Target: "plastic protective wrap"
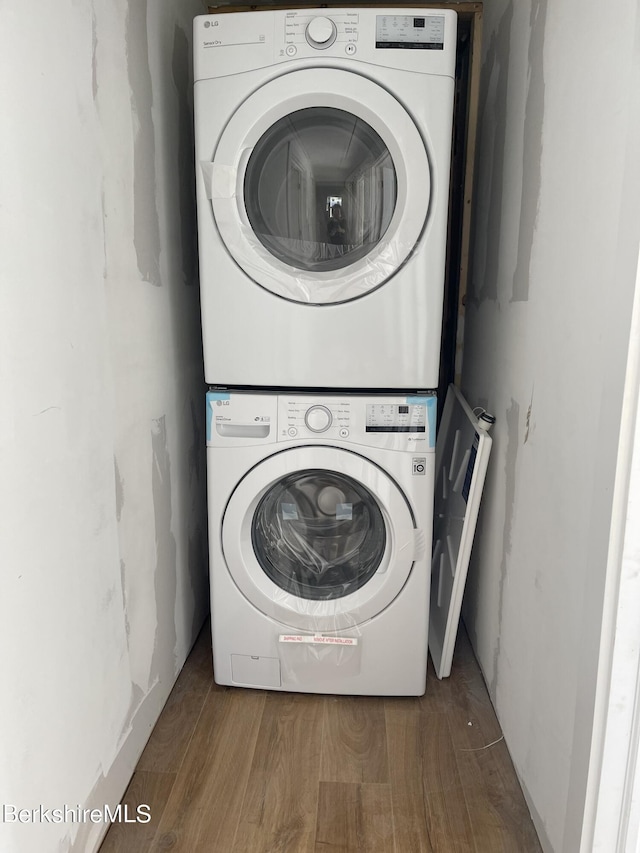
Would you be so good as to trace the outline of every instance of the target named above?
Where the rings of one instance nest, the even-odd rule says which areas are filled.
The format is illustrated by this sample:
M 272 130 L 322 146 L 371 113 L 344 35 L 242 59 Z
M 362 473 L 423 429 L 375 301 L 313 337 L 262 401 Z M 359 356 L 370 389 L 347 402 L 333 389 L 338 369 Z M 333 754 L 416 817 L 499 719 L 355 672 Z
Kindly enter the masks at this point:
M 383 561 L 387 547 L 385 523 L 379 506 L 367 489 L 350 477 L 325 470 L 297 471 L 281 479 L 263 495 L 254 512 L 251 531 L 253 550 L 262 569 L 275 585 L 274 600 L 285 606 L 290 602 L 298 613 L 305 612 L 310 627 L 317 620 L 318 631 L 282 632 L 279 636 L 279 652 L 284 680 L 289 684 L 305 680 L 311 672 L 315 681 L 358 674 L 360 666 L 360 631 L 352 615 L 353 625 L 345 627 L 345 613 L 336 613 L 335 630 L 327 631 L 333 602 L 344 598 L 364 586 L 378 570 Z M 322 614 L 322 619 L 314 619 L 314 614 Z
M 378 505 L 364 487 L 350 478 L 334 472 L 313 471 L 295 472 L 279 481 L 262 498 L 254 514 L 252 529 L 252 542 L 255 554 L 262 568 L 279 588 L 306 600 L 325 600 L 343 597 L 366 583 L 378 569 L 385 551 L 386 537 L 383 517 Z
M 308 635 L 283 634 L 279 635 L 279 653 L 282 683 L 289 686 L 299 683 L 320 686 L 323 682 L 330 683 L 339 678 L 346 678 L 358 675 L 361 670 L 361 654 L 360 631 L 353 630 L 348 636 Z
M 214 206 L 216 222 L 229 252 L 251 278 L 276 294 L 293 301 L 314 304 L 327 304 L 349 301 L 360 297 L 380 286 L 398 271 L 414 248 L 420 233 L 420 228 L 413 229 L 408 239 L 402 239 L 396 228 L 388 229 L 378 243 L 372 241 L 335 245 L 327 241 L 302 239 L 283 236 L 276 237 L 266 232 L 256 233 L 247 220 L 243 221 L 236 205 L 236 196 L 221 195 L 236 182 L 232 168 L 208 163 L 201 166 L 209 178 L 209 190 L 219 192 L 218 204 Z M 287 264 L 279 258 L 289 256 L 293 262 Z M 409 231 L 405 226 L 403 235 Z M 277 255 L 273 250 L 277 244 Z
M 421 164 L 420 187 L 412 186 L 391 140 L 388 146 L 369 121 L 375 119 L 365 110 L 368 120 L 333 106 L 313 106 L 293 111 L 273 122 L 250 147 L 228 145 L 226 153 L 216 154 L 215 163 L 202 162 L 201 167 L 217 226 L 230 254 L 252 279 L 282 297 L 304 303 L 322 304 L 349 301 L 377 288 L 395 273 L 412 252 L 427 220 L 430 177 L 424 145 L 403 110 L 398 117 L 407 135 L 412 141 L 414 162 Z
M 246 471 L 225 502 L 220 541 L 225 569 L 224 576 L 244 598 L 247 606 L 268 618 L 257 622 L 266 633 L 260 641 L 240 628 L 233 651 L 253 656 L 256 647 L 264 658 L 244 660 L 250 669 L 278 666 L 278 681 L 265 681 L 266 675 L 244 676 L 248 682 L 301 689 L 321 682 L 327 693 L 348 683 L 345 679 L 360 672 L 361 656 L 375 654 L 371 641 L 362 642 L 372 623 L 395 601 L 409 580 L 416 559 L 423 559 L 426 551 L 424 531 L 416 528 L 412 510 L 398 484 L 376 464 L 355 452 L 329 445 L 301 445 L 270 454 Z M 263 409 L 235 411 L 235 417 L 245 422 L 267 414 Z M 414 464 L 424 463 L 426 457 L 411 457 Z M 216 442 L 221 441 L 218 431 L 211 430 Z

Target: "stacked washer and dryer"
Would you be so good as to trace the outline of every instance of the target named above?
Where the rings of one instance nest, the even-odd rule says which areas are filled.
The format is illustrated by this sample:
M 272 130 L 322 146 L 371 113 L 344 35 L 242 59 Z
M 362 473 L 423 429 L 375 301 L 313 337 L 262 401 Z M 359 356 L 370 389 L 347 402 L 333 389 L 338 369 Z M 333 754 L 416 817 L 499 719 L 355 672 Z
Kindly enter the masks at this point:
M 267 10 L 199 16 L 194 22 L 195 112 L 201 302 L 207 399 L 207 463 L 212 624 L 215 678 L 221 684 L 306 692 L 382 695 L 421 695 L 425 689 L 430 588 L 436 407 L 444 282 L 457 20 L 453 10 L 359 8 Z

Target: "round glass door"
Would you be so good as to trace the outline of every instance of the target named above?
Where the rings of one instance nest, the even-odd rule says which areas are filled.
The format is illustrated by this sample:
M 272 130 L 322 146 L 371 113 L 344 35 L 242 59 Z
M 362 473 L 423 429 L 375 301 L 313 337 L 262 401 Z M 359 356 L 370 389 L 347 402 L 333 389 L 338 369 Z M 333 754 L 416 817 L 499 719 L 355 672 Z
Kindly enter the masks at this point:
M 312 631 L 339 630 L 369 620 L 386 608 L 401 591 L 412 569 L 416 544 L 414 520 L 409 505 L 397 485 L 376 465 L 355 452 L 319 445 L 292 448 L 272 454 L 246 472 L 230 496 L 222 521 L 222 548 L 227 569 L 240 592 L 261 612 L 290 627 Z
M 364 586 L 373 576 L 381 564 L 386 548 L 385 523 L 379 506 L 369 491 L 354 479 L 339 473 L 322 470 L 304 470 L 289 475 L 281 479 L 264 494 L 254 513 L 251 530 L 253 548 L 260 567 L 279 588 L 300 598 L 315 600 L 341 598 Z
M 244 178 L 244 197 L 246 212 L 254 234 L 271 254 L 284 263 L 303 270 L 314 271 L 337 270 L 355 263 L 374 249 L 387 231 L 396 206 L 397 190 L 396 172 L 390 152 L 380 136 L 369 124 L 354 114 L 332 107 L 312 107 L 291 113 L 278 120 L 264 133 L 255 146 L 247 165 Z
M 378 84 L 356 73 L 330 68 L 312 68 L 284 74 L 256 89 L 236 108 L 221 132 L 211 162 L 203 172 L 219 236 L 235 262 L 254 283 L 285 299 L 311 305 L 337 304 L 364 297 L 391 279 L 412 254 L 427 224 L 431 192 L 431 170 L 426 145 L 418 127 L 401 102 Z

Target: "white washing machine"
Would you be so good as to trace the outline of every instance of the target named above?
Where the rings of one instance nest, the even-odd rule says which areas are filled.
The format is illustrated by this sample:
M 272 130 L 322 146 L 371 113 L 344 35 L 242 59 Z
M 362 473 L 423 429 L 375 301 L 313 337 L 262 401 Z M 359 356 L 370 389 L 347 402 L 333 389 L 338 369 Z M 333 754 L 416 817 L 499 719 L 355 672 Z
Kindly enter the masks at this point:
M 446 242 L 457 17 L 454 11 L 438 9 L 333 8 L 320 10 L 268 10 L 200 16 L 194 21 L 195 122 L 201 299 L 206 380 L 210 383 L 240 386 L 361 389 L 435 388 L 438 380 Z
M 209 392 L 207 396 L 207 454 L 212 624 L 215 680 L 220 684 L 291 691 L 375 695 L 421 695 L 425 689 L 431 561 L 436 397 L 343 395 L 321 396 L 294 394 Z

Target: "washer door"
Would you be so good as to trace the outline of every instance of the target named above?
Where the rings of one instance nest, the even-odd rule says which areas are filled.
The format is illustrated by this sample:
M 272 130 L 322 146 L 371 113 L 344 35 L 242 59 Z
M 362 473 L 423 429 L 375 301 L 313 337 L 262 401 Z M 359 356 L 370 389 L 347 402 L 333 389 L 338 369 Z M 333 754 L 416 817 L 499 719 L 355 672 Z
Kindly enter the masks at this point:
M 222 543 L 226 564 L 238 588 L 256 608 L 287 626 L 310 631 L 340 630 L 367 621 L 387 607 L 403 588 L 413 566 L 416 535 L 412 512 L 397 485 L 380 468 L 357 454 L 332 447 L 298 447 L 272 455 L 249 471 L 231 495 L 222 522 Z
M 308 69 L 289 73 L 264 84 L 241 104 L 221 133 L 212 164 L 205 164 L 210 174 L 210 194 L 217 227 L 230 255 L 255 282 L 289 301 L 322 305 L 353 300 L 379 287 L 401 267 L 415 247 L 426 224 L 430 193 L 430 168 L 424 141 L 407 111 L 387 90 L 360 75 L 335 69 Z

